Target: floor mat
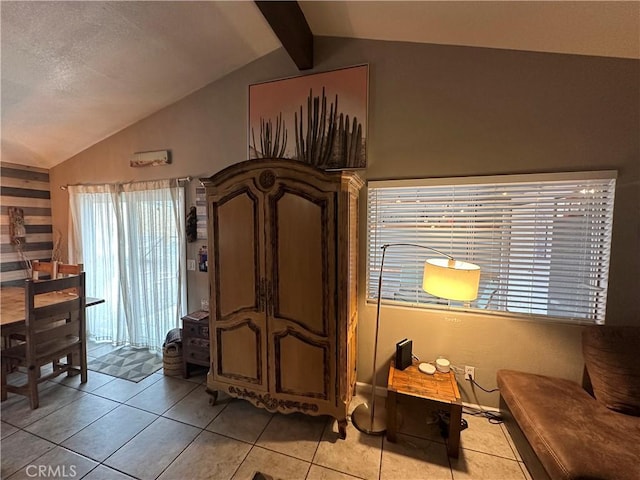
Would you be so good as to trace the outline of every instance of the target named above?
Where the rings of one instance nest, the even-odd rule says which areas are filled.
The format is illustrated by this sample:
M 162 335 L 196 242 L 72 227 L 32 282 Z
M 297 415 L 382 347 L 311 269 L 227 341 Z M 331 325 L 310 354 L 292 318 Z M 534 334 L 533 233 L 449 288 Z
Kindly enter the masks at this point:
M 148 349 L 125 346 L 111 352 L 88 362 L 88 369 L 128 380 L 135 382 L 139 382 L 162 367 L 163 363 L 161 355 L 151 352 Z

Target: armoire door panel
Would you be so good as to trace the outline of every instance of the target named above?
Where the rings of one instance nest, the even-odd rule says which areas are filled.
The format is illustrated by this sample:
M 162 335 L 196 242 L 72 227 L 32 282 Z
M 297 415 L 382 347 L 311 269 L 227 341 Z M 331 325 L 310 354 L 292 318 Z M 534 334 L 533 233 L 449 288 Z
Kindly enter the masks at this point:
M 267 220 L 269 231 L 268 243 L 273 251 L 267 257 L 268 262 L 267 267 L 273 286 L 273 316 L 291 321 L 317 335 L 331 336 L 335 309 L 335 192 L 320 191 L 307 185 L 288 185 L 280 188 L 270 199 Z
M 315 342 L 291 330 L 289 330 L 273 336 L 273 350 L 275 381 L 275 393 L 284 394 L 327 400 L 330 394 L 330 370 L 329 359 L 331 355 L 330 346 L 323 342 Z
M 241 322 L 226 326 L 219 323 L 215 328 L 216 354 L 215 364 L 217 380 L 224 379 L 240 381 L 263 386 L 265 382 L 264 373 L 265 369 L 263 364 L 265 341 L 263 329 L 248 318 Z
M 323 240 L 323 218 L 326 214 L 326 204 L 314 202 L 299 195 L 287 192 L 275 201 L 277 217 L 275 247 L 277 253 L 275 277 L 277 282 L 274 301 L 274 315 L 281 318 L 287 318 L 318 334 L 326 335 L 326 314 L 325 299 L 328 293 L 326 289 L 327 283 L 326 244 Z
M 214 282 L 216 299 L 215 306 L 217 319 L 223 319 L 244 309 L 257 310 L 260 305 L 259 293 L 260 279 L 258 247 L 260 242 L 259 207 L 258 200 L 249 189 L 241 189 L 227 196 L 214 204 L 215 221 L 214 230 Z

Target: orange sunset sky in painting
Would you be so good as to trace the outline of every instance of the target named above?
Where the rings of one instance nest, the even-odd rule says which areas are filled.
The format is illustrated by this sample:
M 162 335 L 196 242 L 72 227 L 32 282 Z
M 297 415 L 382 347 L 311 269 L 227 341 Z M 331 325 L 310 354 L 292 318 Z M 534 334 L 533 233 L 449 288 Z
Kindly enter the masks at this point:
M 253 128 L 257 146 L 260 142 L 260 118 L 267 120 L 271 119 L 274 130 L 277 116 L 281 113 L 286 127 L 288 136 L 285 156 L 292 159 L 295 155 L 295 131 L 294 112 L 299 112 L 302 105 L 303 125 L 306 133 L 307 111 L 307 99 L 311 88 L 313 97 L 321 97 L 324 86 L 327 103 L 327 116 L 331 105 L 338 94 L 338 114 L 342 113 L 349 116 L 350 122 L 355 116 L 363 127 L 363 137 L 366 138 L 367 124 L 368 66 L 362 65 L 333 71 L 267 82 L 249 86 L 249 129 L 248 136 L 249 144 L 252 145 L 252 130 Z

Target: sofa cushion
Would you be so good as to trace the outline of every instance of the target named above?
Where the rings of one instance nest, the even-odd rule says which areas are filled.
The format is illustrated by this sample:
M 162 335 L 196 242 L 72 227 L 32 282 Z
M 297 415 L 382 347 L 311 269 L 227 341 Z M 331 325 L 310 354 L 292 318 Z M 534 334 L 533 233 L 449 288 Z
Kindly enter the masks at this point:
M 600 404 L 576 383 L 568 380 L 509 370 L 499 370 L 497 376 L 500 393 L 537 456 L 551 478 L 556 479 L 596 479 L 637 480 L 640 476 L 640 418 L 617 413 Z
M 583 329 L 583 353 L 586 366 L 596 399 L 608 408 L 626 414 L 640 416 L 640 362 L 638 358 L 638 345 L 640 345 L 640 327 L 624 326 L 591 326 Z

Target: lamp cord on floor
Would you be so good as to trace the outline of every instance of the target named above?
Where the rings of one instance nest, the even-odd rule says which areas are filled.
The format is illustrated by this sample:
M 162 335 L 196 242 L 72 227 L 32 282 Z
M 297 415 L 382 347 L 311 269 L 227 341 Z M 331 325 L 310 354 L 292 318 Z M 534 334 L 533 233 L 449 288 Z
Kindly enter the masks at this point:
M 498 424 L 503 423 L 503 418 L 499 412 L 493 412 L 487 411 L 481 408 L 476 409 L 471 407 L 464 407 L 463 410 L 464 413 L 475 416 L 480 416 L 486 418 L 490 423 L 494 424 Z M 471 382 L 472 388 L 476 386 L 482 390 L 487 393 L 492 393 L 500 390 L 499 388 L 491 389 L 486 389 L 477 383 L 472 376 L 467 380 Z

